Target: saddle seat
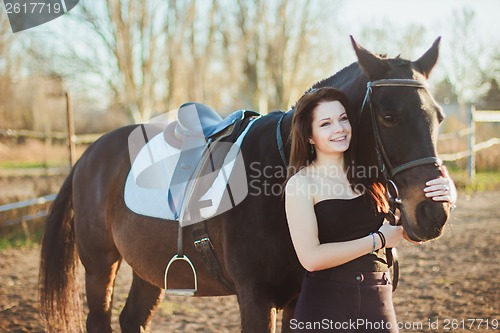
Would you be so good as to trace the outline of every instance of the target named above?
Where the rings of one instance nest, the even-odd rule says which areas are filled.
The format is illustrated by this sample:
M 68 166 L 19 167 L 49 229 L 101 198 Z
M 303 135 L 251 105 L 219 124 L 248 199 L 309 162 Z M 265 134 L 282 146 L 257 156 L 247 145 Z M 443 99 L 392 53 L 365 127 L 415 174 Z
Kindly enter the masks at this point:
M 224 119 L 214 110 L 205 104 L 194 102 L 189 102 L 181 105 L 178 111 L 178 119 L 167 126 L 164 131 L 165 140 L 174 147 L 180 147 L 185 139 L 189 137 L 202 137 L 208 139 L 220 133 L 233 124 L 238 120 L 243 119 L 249 112 L 258 115 L 256 112 L 245 110 L 236 110 Z

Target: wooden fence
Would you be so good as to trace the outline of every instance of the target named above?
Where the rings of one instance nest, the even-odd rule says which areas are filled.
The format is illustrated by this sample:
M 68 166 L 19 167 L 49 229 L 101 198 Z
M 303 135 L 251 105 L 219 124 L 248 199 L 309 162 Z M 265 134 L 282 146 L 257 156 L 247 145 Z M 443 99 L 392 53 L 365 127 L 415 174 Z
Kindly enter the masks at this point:
M 4 129 L 0 129 L 0 136 L 6 137 L 17 138 L 23 137 L 24 138 L 29 138 L 41 140 L 53 139 L 60 140 L 68 140 L 68 134 L 61 132 L 54 132 L 48 133 L 33 131 L 26 130 Z M 93 142 L 103 135 L 103 133 L 98 134 L 85 134 L 73 135 L 73 139 L 72 141 L 76 144 L 89 144 Z
M 440 158 L 446 161 L 453 161 L 465 158 L 468 158 L 468 172 L 470 181 L 474 181 L 475 169 L 475 152 L 500 144 L 500 138 L 492 138 L 486 141 L 480 143 L 476 143 L 476 132 L 475 127 L 477 122 L 500 122 L 500 111 L 492 110 L 476 110 L 473 105 L 470 110 L 469 121 L 469 128 L 457 132 L 438 135 L 439 140 L 468 137 L 468 150 L 449 154 L 440 154 Z M 54 194 L 38 198 L 0 206 L 0 228 L 18 223 L 24 223 L 27 221 L 46 216 L 48 205 L 55 199 L 56 195 Z M 70 135 L 69 138 L 67 133 L 45 133 L 22 130 L 0 130 L 0 136 L 17 137 L 23 137 L 39 139 L 51 139 L 68 140 L 68 138 L 75 144 L 90 144 L 103 134 Z M 2 215 L 8 212 L 18 213 L 16 217 L 7 219 L 2 222 Z M 72 164 L 74 164 L 73 156 L 72 159 Z M 29 213 L 22 213 L 27 211 Z
M 461 138 L 467 136 L 468 144 L 467 150 L 448 154 L 440 154 L 440 158 L 445 161 L 454 161 L 466 158 L 468 159 L 467 164 L 468 177 L 470 182 L 474 181 L 476 170 L 476 152 L 500 144 L 500 138 L 495 137 L 491 138 L 484 142 L 476 143 L 476 123 L 487 123 L 500 122 L 500 110 L 477 110 L 473 104 L 470 109 L 468 117 L 468 128 L 457 132 L 439 135 L 438 139 L 440 140 Z
M 24 221 L 31 221 L 31 220 L 46 216 L 48 212 L 47 206 L 56 198 L 56 194 L 51 194 L 53 195 L 49 195 L 37 198 L 4 205 L 0 206 L 0 217 L 6 214 L 11 215 L 5 219 L 0 219 L 0 228 L 14 225 Z M 14 214 L 17 216 L 12 216 L 13 212 L 19 214 Z

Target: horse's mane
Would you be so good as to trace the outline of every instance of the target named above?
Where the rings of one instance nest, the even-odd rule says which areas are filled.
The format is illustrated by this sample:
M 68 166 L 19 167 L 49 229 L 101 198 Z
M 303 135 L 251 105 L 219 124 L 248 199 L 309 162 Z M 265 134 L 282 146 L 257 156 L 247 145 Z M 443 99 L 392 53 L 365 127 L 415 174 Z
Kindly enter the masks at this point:
M 311 90 L 329 86 L 334 86 L 335 81 L 340 77 L 351 76 L 359 73 L 359 67 L 357 62 L 355 62 L 350 65 L 342 69 L 329 77 L 316 82 L 306 91 L 306 93 L 311 91 Z
M 365 76 L 358 63 L 359 62 L 354 62 L 331 76 L 316 82 L 308 89 L 304 92 L 306 93 L 310 92 L 315 89 L 326 87 L 346 88 L 345 85 L 349 82 L 359 79 Z M 388 58 L 386 54 L 379 54 L 378 56 L 383 59 L 391 65 L 389 66 L 398 67 L 402 67 L 411 66 L 411 61 L 401 58 L 399 54 L 396 58 Z M 348 95 L 355 93 L 351 91 L 343 91 Z
M 311 86 L 305 93 L 312 91 L 311 90 L 320 88 L 328 86 L 338 86 L 338 80 L 342 78 L 351 78 L 362 73 L 357 61 L 342 69 L 328 78 L 318 81 Z M 410 66 L 411 61 L 401 58 L 399 54 L 394 58 L 388 58 L 386 54 L 378 54 L 379 57 L 389 62 L 393 66 L 399 67 Z
M 318 89 L 324 87 L 340 87 L 344 83 L 348 81 L 363 75 L 362 71 L 358 63 L 359 62 L 355 62 L 350 64 L 329 77 L 318 81 L 303 93 L 308 93 L 315 89 Z M 403 67 L 411 65 L 411 61 L 401 58 L 399 54 L 394 58 L 388 58 L 386 54 L 378 54 L 379 57 L 390 63 L 391 66 L 398 67 Z M 294 110 L 296 104 L 294 104 L 290 110 Z

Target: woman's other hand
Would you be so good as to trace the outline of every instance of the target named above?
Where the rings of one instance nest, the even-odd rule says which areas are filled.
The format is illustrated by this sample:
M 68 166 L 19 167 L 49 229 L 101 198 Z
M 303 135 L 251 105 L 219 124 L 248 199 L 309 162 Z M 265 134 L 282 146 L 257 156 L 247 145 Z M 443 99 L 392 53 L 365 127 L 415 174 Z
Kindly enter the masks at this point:
M 379 229 L 380 233 L 381 231 L 385 237 L 386 241 L 385 247 L 389 248 L 393 248 L 397 247 L 397 246 L 403 237 L 403 227 L 401 226 L 395 226 L 391 225 L 388 221 L 385 221 Z
M 453 181 L 449 176 L 446 166 L 441 167 L 443 177 L 441 177 L 431 180 L 426 183 L 427 188 L 424 188 L 425 195 L 435 201 L 446 201 L 455 204 L 457 197 L 457 190 Z

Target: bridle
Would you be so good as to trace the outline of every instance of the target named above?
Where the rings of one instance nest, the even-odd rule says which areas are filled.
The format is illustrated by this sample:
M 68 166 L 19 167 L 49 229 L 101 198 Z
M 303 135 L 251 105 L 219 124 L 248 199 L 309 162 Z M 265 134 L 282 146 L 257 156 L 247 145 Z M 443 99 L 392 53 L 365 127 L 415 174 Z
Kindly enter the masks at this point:
M 375 143 L 375 149 L 378 165 L 384 177 L 389 204 L 389 211 L 386 216 L 387 220 L 393 225 L 400 225 L 401 223 L 396 221 L 396 209 L 400 210 L 402 218 L 408 219 L 404 206 L 394 179 L 396 175 L 415 167 L 432 164 L 439 168 L 443 162 L 438 158 L 434 156 L 426 157 L 414 160 L 397 166 L 393 166 L 387 154 L 380 136 L 375 110 L 372 104 L 371 97 L 374 88 L 383 87 L 409 87 L 419 89 L 427 89 L 427 85 L 417 80 L 411 79 L 380 79 L 382 80 L 368 81 L 366 92 L 363 102 L 358 120 L 358 126 L 361 121 L 364 109 L 368 104 Z M 396 290 L 399 276 L 399 266 L 395 249 L 388 249 L 386 254 L 389 266 L 393 266 L 393 291 Z
M 399 195 L 398 189 L 394 180 L 395 176 L 407 170 L 420 166 L 432 164 L 439 168 L 443 162 L 438 158 L 434 156 L 417 159 L 397 166 L 393 166 L 387 154 L 381 139 L 375 112 L 371 99 L 373 88 L 380 87 L 398 87 L 427 88 L 426 84 L 417 80 L 409 79 L 380 79 L 382 80 L 370 81 L 367 84 L 367 88 L 361 109 L 358 123 L 360 122 L 367 104 L 371 118 L 373 133 L 375 141 L 375 149 L 378 165 L 384 177 L 385 184 L 389 199 L 390 210 L 388 219 L 394 226 L 396 223 L 394 215 L 396 208 L 400 208 L 403 215 L 405 209 L 402 209 L 402 201 Z

